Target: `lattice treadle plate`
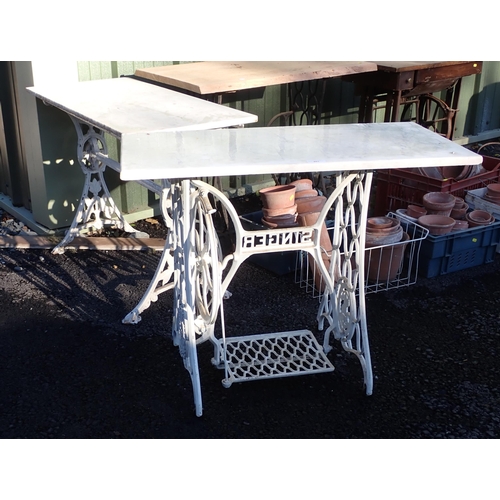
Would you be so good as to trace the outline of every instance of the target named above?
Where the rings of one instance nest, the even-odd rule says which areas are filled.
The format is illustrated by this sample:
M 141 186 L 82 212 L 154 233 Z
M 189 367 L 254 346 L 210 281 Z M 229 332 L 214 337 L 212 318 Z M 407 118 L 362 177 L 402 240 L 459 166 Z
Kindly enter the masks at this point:
M 310 330 L 295 331 L 226 338 L 227 378 L 222 382 L 225 387 L 229 387 L 233 382 L 237 382 L 329 372 L 333 371 L 334 367 L 326 356 L 323 350 Z

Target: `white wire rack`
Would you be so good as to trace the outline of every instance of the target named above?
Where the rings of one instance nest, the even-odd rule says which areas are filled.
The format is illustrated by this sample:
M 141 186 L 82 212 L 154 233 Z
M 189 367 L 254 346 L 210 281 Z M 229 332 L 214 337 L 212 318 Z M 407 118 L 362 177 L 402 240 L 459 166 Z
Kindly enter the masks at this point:
M 394 244 L 365 248 L 365 294 L 380 292 L 416 284 L 418 273 L 419 254 L 422 240 L 428 236 L 428 230 L 402 215 L 388 212 L 387 216 L 399 220 L 404 232 L 408 235 L 408 239 Z M 316 298 L 322 297 L 322 279 L 318 280 L 314 262 L 309 257 L 306 251 L 297 252 L 297 263 L 295 271 L 295 282 L 309 294 Z M 331 231 L 332 227 L 327 229 Z

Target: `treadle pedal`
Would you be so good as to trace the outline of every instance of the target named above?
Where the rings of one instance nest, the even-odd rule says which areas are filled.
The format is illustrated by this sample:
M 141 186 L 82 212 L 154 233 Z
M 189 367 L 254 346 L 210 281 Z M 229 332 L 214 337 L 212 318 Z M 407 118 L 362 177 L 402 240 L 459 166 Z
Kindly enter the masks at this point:
M 224 387 L 229 387 L 232 383 L 238 382 L 321 373 L 334 371 L 334 367 L 327 357 L 311 331 L 307 330 L 285 332 L 226 338 L 227 378 L 222 381 Z

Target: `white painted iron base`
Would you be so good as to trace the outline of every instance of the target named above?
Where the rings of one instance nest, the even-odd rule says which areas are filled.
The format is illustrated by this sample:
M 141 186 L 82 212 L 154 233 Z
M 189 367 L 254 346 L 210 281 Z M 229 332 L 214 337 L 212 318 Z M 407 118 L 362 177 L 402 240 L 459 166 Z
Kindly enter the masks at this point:
M 126 221 L 111 197 L 104 178 L 104 171 L 108 165 L 116 169 L 113 160 L 107 157 L 107 147 L 103 131 L 87 124 L 71 116 L 78 137 L 77 158 L 85 178 L 84 186 L 78 207 L 71 225 L 61 242 L 51 252 L 55 254 L 62 254 L 65 250 L 65 246 L 77 236 L 91 229 L 100 230 L 107 226 L 114 227 L 130 233 L 136 232 Z
M 358 283 L 364 283 L 364 237 L 372 173 L 337 174 L 335 188 L 321 212 L 317 222 L 312 226 L 253 231 L 245 231 L 242 227 L 238 215 L 229 200 L 217 189 L 201 181 L 187 180 L 172 186 L 172 237 L 174 305 L 173 336 L 192 380 L 196 412 L 198 416 L 202 414 L 202 400 L 196 350 L 196 344 L 209 340 L 214 344 L 213 364 L 225 370 L 224 386 L 228 387 L 234 382 L 309 374 L 333 371 L 334 367 L 325 355 L 331 350 L 330 341 L 332 337 L 339 341 L 344 350 L 355 354 L 362 367 L 365 388 L 368 395 L 373 391 L 373 380 L 367 330 L 363 288 Z M 310 331 L 284 332 L 238 337 L 226 337 L 222 298 L 241 263 L 254 253 L 305 250 L 314 258 L 327 286 L 317 314 L 319 330 L 326 328 L 322 347 Z M 223 259 L 213 222 L 209 195 L 221 202 L 235 226 L 235 251 Z M 330 209 L 334 212 L 336 222 L 333 234 L 333 249 L 328 270 L 322 257 L 326 251 L 320 247 L 321 228 Z M 222 338 L 217 338 L 214 332 L 217 319 L 222 322 Z

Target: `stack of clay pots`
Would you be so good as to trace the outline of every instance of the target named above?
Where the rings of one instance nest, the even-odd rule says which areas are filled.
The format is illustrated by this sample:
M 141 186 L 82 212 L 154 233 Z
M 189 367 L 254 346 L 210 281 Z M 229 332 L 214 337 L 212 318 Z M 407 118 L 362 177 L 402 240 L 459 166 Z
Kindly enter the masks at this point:
M 367 219 L 366 238 L 366 247 L 365 264 L 368 280 L 372 282 L 377 282 L 390 281 L 395 279 L 400 268 L 407 243 L 401 243 L 409 240 L 409 235 L 404 232 L 399 220 L 391 217 L 371 217 Z M 371 247 L 382 247 L 371 250 Z
M 494 222 L 495 220 L 492 214 L 487 211 L 483 210 L 473 210 L 465 216 L 470 228 L 471 227 L 476 227 L 485 226 L 490 224 Z
M 455 197 L 455 204 L 450 213 L 450 217 L 451 217 L 456 220 L 462 220 L 464 219 L 469 208 L 468 204 L 464 201 L 464 199 L 459 197 Z
M 296 188 L 292 185 L 278 185 L 260 190 L 260 197 L 263 207 L 263 213 L 262 224 L 271 229 L 282 227 L 293 227 L 298 225 L 296 221 L 297 217 L 297 206 L 295 203 L 295 194 Z
M 317 221 L 320 213 L 327 200 L 325 196 L 319 196 L 318 192 L 312 187 L 312 179 L 300 179 L 285 185 L 280 185 L 260 190 L 260 194 L 263 207 L 263 216 L 262 221 L 263 225 L 271 229 L 281 227 L 308 226 L 314 225 Z M 333 247 L 326 225 L 323 223 L 320 236 L 320 244 L 322 251 L 322 257 L 326 267 L 329 267 L 331 254 Z M 310 256 L 309 264 L 315 275 L 315 285 L 320 290 L 324 290 L 320 272 L 314 264 L 314 259 Z
M 446 234 L 450 232 L 467 229 L 469 226 L 466 216 L 469 207 L 462 198 L 453 195 L 449 193 L 430 192 L 423 196 L 423 203 L 428 215 L 418 218 L 418 223 L 428 229 L 430 234 L 436 236 Z
M 309 226 L 314 225 L 317 221 L 321 211 L 327 200 L 325 196 L 319 196 L 318 192 L 312 188 L 312 181 L 308 179 L 301 179 L 290 183 L 296 187 L 297 219 L 299 226 Z M 320 239 L 320 243 L 322 259 L 327 269 L 329 268 L 332 249 L 333 249 L 332 242 L 325 223 L 323 223 L 321 228 Z M 323 282 L 321 274 L 315 263 L 313 258 L 309 255 L 309 267 L 313 270 L 316 288 L 321 291 L 324 291 L 325 286 Z
M 435 192 L 429 192 L 424 195 L 422 201 L 428 215 L 440 215 L 450 217 L 451 211 L 455 206 L 456 200 L 455 196 L 449 193 Z
M 494 183 L 489 185 L 488 185 L 485 193 L 483 197 L 486 201 L 500 205 L 500 183 Z

